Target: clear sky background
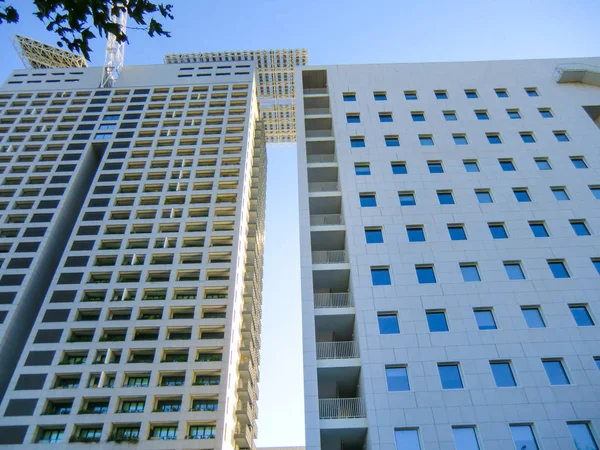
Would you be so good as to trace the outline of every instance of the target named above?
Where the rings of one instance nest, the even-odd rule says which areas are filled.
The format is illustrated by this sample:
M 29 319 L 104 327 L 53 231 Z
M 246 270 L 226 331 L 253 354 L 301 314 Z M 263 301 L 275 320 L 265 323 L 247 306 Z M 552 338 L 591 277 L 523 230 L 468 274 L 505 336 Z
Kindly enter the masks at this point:
M 161 0 L 173 2 L 175 20 L 165 25 L 173 37 L 149 39 L 140 31 L 130 33 L 130 44 L 124 53 L 127 65 L 162 63 L 164 53 L 277 48 L 308 48 L 310 64 L 383 63 L 600 56 L 600 0 L 423 0 L 417 1 L 395 0 L 306 0 L 302 1 L 276 0 L 235 1 L 231 0 Z M 304 441 L 298 227 L 296 146 L 273 146 L 268 149 L 268 172 L 265 269 L 260 393 L 259 446 L 302 445 Z M 21 24 L 0 26 L 0 82 L 14 69 L 23 68 L 8 39 L 17 32 L 53 45 L 57 40 L 31 14 L 31 0 L 6 0 L 21 9 Z M 93 48 L 92 65 L 102 65 L 105 42 L 98 39 Z

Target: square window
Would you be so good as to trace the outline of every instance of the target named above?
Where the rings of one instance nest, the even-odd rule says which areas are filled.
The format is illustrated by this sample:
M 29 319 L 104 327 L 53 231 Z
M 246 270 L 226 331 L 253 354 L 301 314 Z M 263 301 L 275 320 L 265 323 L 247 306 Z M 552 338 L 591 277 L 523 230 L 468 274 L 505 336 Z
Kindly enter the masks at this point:
M 369 163 L 355 163 L 355 175 L 360 176 L 371 175 L 370 167 Z
M 382 123 L 386 123 L 393 122 L 393 120 L 392 113 L 382 112 L 384 113 L 379 113 L 379 121 Z
M 596 199 L 600 200 L 600 186 L 589 186 L 590 190 Z
M 343 93 L 343 100 L 346 102 L 352 102 L 356 101 L 356 94 L 354 93 Z
M 441 382 L 442 386 L 442 389 L 463 389 L 463 384 L 458 364 L 453 363 L 451 364 L 438 364 L 438 369 Z
M 358 148 L 365 147 L 365 141 L 364 137 L 351 137 L 350 139 L 350 143 L 352 148 Z
M 479 330 L 493 330 L 498 329 L 491 309 L 475 309 L 474 313 Z
M 563 201 L 570 200 L 565 188 L 563 187 L 551 187 L 552 192 L 556 199 L 556 200 Z
M 379 330 L 380 334 L 399 334 L 400 332 L 397 314 L 396 313 L 378 312 L 378 320 Z
M 452 136 L 455 144 L 458 145 L 466 145 L 469 143 L 465 134 L 453 134 Z
M 359 193 L 360 206 L 363 207 L 375 207 L 377 206 L 376 197 L 374 193 L 361 193 L 360 195 Z
M 542 118 L 553 118 L 553 114 L 550 108 L 539 108 L 538 111 L 539 111 Z
M 371 267 L 371 272 L 372 282 L 374 286 L 391 285 L 391 279 L 389 269 L 388 267 Z
M 587 450 L 598 450 L 598 445 L 595 439 L 592 434 L 588 423 L 567 423 L 568 428 L 574 443 L 576 449 Z
M 419 435 L 417 429 L 396 429 L 395 432 L 396 450 L 421 450 Z
M 529 132 L 520 132 L 520 135 L 524 143 L 535 143 L 536 141 L 534 137 L 533 133 Z
M 406 100 L 417 100 L 417 92 L 415 91 L 404 91 L 404 95 Z
M 409 242 L 425 242 L 424 230 L 422 226 L 407 226 L 407 234 Z
M 382 229 L 380 228 L 365 228 L 365 235 L 366 241 L 368 244 L 377 243 L 382 243 L 384 242 L 383 238 Z
M 347 123 L 361 123 L 360 116 L 359 114 L 355 113 L 349 113 L 346 115 L 347 119 Z
M 511 110 L 506 109 L 507 113 L 510 119 L 521 119 L 521 117 L 520 113 L 518 109 L 509 109 Z
M 416 266 L 417 277 L 419 284 L 427 284 L 436 283 L 436 279 L 433 266 Z
M 489 223 L 488 226 L 493 239 L 504 239 L 508 238 L 506 230 L 504 224 L 500 223 Z
M 522 306 L 521 310 L 525 320 L 528 328 L 544 328 L 546 327 L 545 323 L 541 314 L 540 308 L 537 306 Z
M 402 391 L 409 391 L 410 388 L 406 366 L 386 366 L 385 370 L 386 374 L 387 386 L 389 392 Z
M 518 262 L 503 262 L 509 280 L 524 280 L 525 276 L 520 263 Z
M 526 188 L 513 188 L 513 192 L 518 202 L 531 202 L 531 198 Z
M 444 110 L 443 115 L 446 121 L 455 121 L 457 120 L 457 116 L 455 111 L 445 111 Z
M 570 278 L 570 276 L 565 265 L 563 261 L 549 260 L 547 262 L 552 273 L 554 277 L 558 279 L 563 278 Z
M 500 144 L 502 143 L 501 139 L 500 134 L 496 133 L 489 133 L 487 134 L 486 134 L 488 141 L 491 144 Z
M 499 163 L 503 171 L 515 171 L 516 169 L 512 160 L 508 159 L 499 159 Z
M 539 94 L 536 88 L 525 88 L 525 91 L 529 97 L 538 97 L 539 95 Z
M 443 167 L 441 162 L 439 161 L 428 161 L 427 164 L 428 164 L 428 168 L 430 173 L 444 173 Z
M 509 97 L 508 92 L 506 89 L 495 89 L 495 92 L 498 98 L 507 98 Z
M 543 365 L 551 385 L 569 385 L 570 383 L 568 378 L 562 361 L 560 359 L 556 360 L 542 360 Z
M 466 97 L 470 99 L 474 99 L 478 98 L 478 94 L 476 90 L 472 89 L 465 89 L 465 93 Z
M 476 160 L 463 160 L 463 164 L 465 168 L 466 172 L 471 172 L 475 173 L 476 172 L 480 172 L 480 170 L 478 164 Z
M 564 131 L 554 131 L 553 133 L 556 138 L 558 142 L 569 142 L 570 140 L 566 132 Z
M 452 427 L 452 431 L 456 450 L 480 450 L 480 448 L 475 430 L 475 427 L 469 426 L 462 426 L 460 427 Z
M 426 311 L 426 318 L 428 323 L 429 331 L 432 332 L 447 332 L 449 329 L 447 323 L 446 317 L 444 311 Z
M 539 450 L 531 425 L 510 425 L 510 429 L 514 445 L 517 450 Z
M 401 192 L 399 193 L 399 197 L 400 205 L 403 206 L 415 206 L 416 204 L 414 193 L 410 192 Z
M 463 225 L 448 225 L 448 230 L 451 240 L 454 241 L 467 240 L 465 230 Z
M 534 237 L 539 238 L 544 237 L 548 237 L 549 235 L 545 225 L 543 222 L 530 222 L 529 225 Z
M 395 174 L 407 174 L 407 168 L 406 163 L 402 162 L 393 162 L 391 163 L 392 173 Z
M 586 225 L 585 221 L 570 221 L 570 223 L 574 231 L 577 236 L 589 236 L 590 232 Z
M 579 156 L 571 156 L 570 159 L 574 167 L 578 169 L 584 169 L 588 168 L 588 166 L 585 161 L 583 157 Z
M 434 144 L 433 137 L 430 135 L 419 135 L 419 140 L 421 145 L 424 146 L 433 146 Z
M 516 386 L 515 379 L 509 362 L 490 362 L 491 369 L 494 377 L 495 381 L 497 387 L 511 387 Z
M 398 324 L 398 314 L 394 313 L 381 312 L 377 314 L 377 322 L 379 325 L 379 334 L 400 334 L 400 327 Z
M 477 282 L 481 281 L 480 275 L 478 271 L 477 265 L 473 263 L 461 263 L 460 268 L 464 283 L 465 282 Z
M 411 114 L 412 120 L 415 122 L 423 122 L 425 121 L 425 117 L 423 112 L 416 112 L 414 110 Z
M 539 170 L 550 170 L 552 169 L 548 159 L 546 158 L 537 158 L 536 157 L 535 162 Z
M 437 194 L 440 205 L 450 205 L 455 204 L 452 192 L 450 191 L 437 191 Z
M 380 92 L 375 92 L 373 93 L 375 101 L 386 101 L 387 99 L 387 95 L 385 91 L 378 91 Z
M 569 305 L 569 308 L 574 319 L 578 327 L 579 326 L 593 326 L 595 325 L 590 314 L 586 305 Z
M 475 113 L 477 120 L 489 120 L 489 116 L 487 111 L 485 110 L 475 110 Z
M 448 96 L 446 91 L 434 91 L 436 99 L 448 99 Z
M 387 147 L 399 147 L 400 145 L 398 136 L 385 136 L 385 143 Z
M 493 200 L 491 194 L 489 190 L 476 190 L 475 192 L 479 203 L 484 204 L 489 203 L 493 203 Z

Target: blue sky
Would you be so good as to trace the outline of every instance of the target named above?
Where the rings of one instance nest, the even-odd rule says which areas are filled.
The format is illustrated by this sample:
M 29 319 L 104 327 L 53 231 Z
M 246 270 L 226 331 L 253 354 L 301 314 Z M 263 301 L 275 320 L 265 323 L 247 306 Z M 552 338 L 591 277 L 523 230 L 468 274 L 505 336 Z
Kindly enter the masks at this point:
M 236 1 L 170 0 L 174 5 L 175 20 L 165 25 L 173 37 L 149 39 L 140 31 L 131 33 L 124 59 L 128 65 L 161 63 L 164 53 L 250 49 L 303 47 L 309 50 L 309 62 L 313 64 L 334 64 L 509 59 L 587 56 L 600 56 L 600 0 L 506 0 L 502 1 L 480 0 L 445 1 L 425 0 L 414 2 L 394 0 L 348 0 L 344 1 L 310 0 L 299 1 L 277 0 Z M 295 146 L 269 147 L 265 270 L 260 395 L 259 446 L 302 445 L 304 441 L 303 419 L 299 265 L 296 157 Z M 0 80 L 4 80 L 11 70 L 22 67 L 8 39 L 16 32 L 52 44 L 57 40 L 31 14 L 31 0 L 11 0 L 21 8 L 22 19 L 19 25 L 0 25 Z M 92 65 L 102 65 L 105 41 L 99 40 L 93 46 Z

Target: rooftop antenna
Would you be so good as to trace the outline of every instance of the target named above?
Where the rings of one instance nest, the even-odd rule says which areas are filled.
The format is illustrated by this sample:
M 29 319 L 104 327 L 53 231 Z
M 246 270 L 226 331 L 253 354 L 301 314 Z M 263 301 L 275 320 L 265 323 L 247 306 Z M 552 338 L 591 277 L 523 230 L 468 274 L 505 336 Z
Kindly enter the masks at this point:
M 115 35 L 111 33 L 107 33 L 108 37 L 106 49 L 105 60 L 102 73 L 101 87 L 104 88 L 112 87 L 115 81 L 119 77 L 124 61 L 124 56 L 125 42 L 118 42 Z M 127 11 L 123 9 L 118 16 L 114 15 L 111 16 L 111 22 L 118 24 L 121 30 L 125 30 L 128 18 Z

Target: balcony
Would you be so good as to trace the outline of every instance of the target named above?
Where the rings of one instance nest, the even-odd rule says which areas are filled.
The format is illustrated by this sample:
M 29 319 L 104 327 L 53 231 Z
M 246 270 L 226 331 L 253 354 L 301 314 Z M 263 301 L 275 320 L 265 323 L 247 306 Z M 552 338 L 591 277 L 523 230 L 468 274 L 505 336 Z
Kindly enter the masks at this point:
M 339 184 L 336 180 L 331 182 L 310 182 L 308 185 L 309 189 L 309 193 L 335 192 L 340 192 Z
M 590 85 L 600 87 L 600 67 L 588 64 L 574 63 L 568 63 L 556 66 L 554 74 L 557 83 L 581 83 Z
M 326 88 L 304 88 L 303 91 L 304 96 L 321 96 L 328 95 L 328 89 Z
M 334 163 L 337 161 L 335 153 L 324 153 L 322 154 L 308 154 L 307 157 L 307 163 L 310 164 L 317 164 Z
M 317 359 L 320 360 L 343 359 L 354 359 L 359 358 L 359 348 L 356 341 L 336 341 L 332 342 L 317 342 L 316 347 Z
M 316 309 L 331 308 L 349 308 L 354 306 L 353 299 L 351 293 L 347 292 L 338 292 L 334 293 L 314 293 L 314 306 Z
M 359 419 L 367 417 L 365 403 L 363 398 L 357 397 L 359 398 L 337 398 L 319 399 L 319 419 Z
M 326 250 L 324 251 L 312 251 L 312 261 L 313 265 L 322 264 L 344 264 L 349 263 L 349 258 L 347 250 Z
M 344 216 L 340 214 L 320 214 L 316 215 L 310 215 L 310 226 L 341 226 L 345 224 L 344 220 Z
M 240 422 L 247 424 L 253 423 L 256 419 L 256 414 L 255 409 L 251 403 L 247 402 L 239 401 L 236 407 L 236 413 Z
M 237 444 L 240 449 L 248 449 L 255 450 L 255 446 L 254 441 L 252 430 L 250 426 L 237 423 L 235 429 L 234 434 L 234 438 Z
M 329 107 L 324 107 L 320 108 L 314 107 L 316 108 L 305 108 L 305 116 L 326 116 L 331 115 L 331 111 Z

